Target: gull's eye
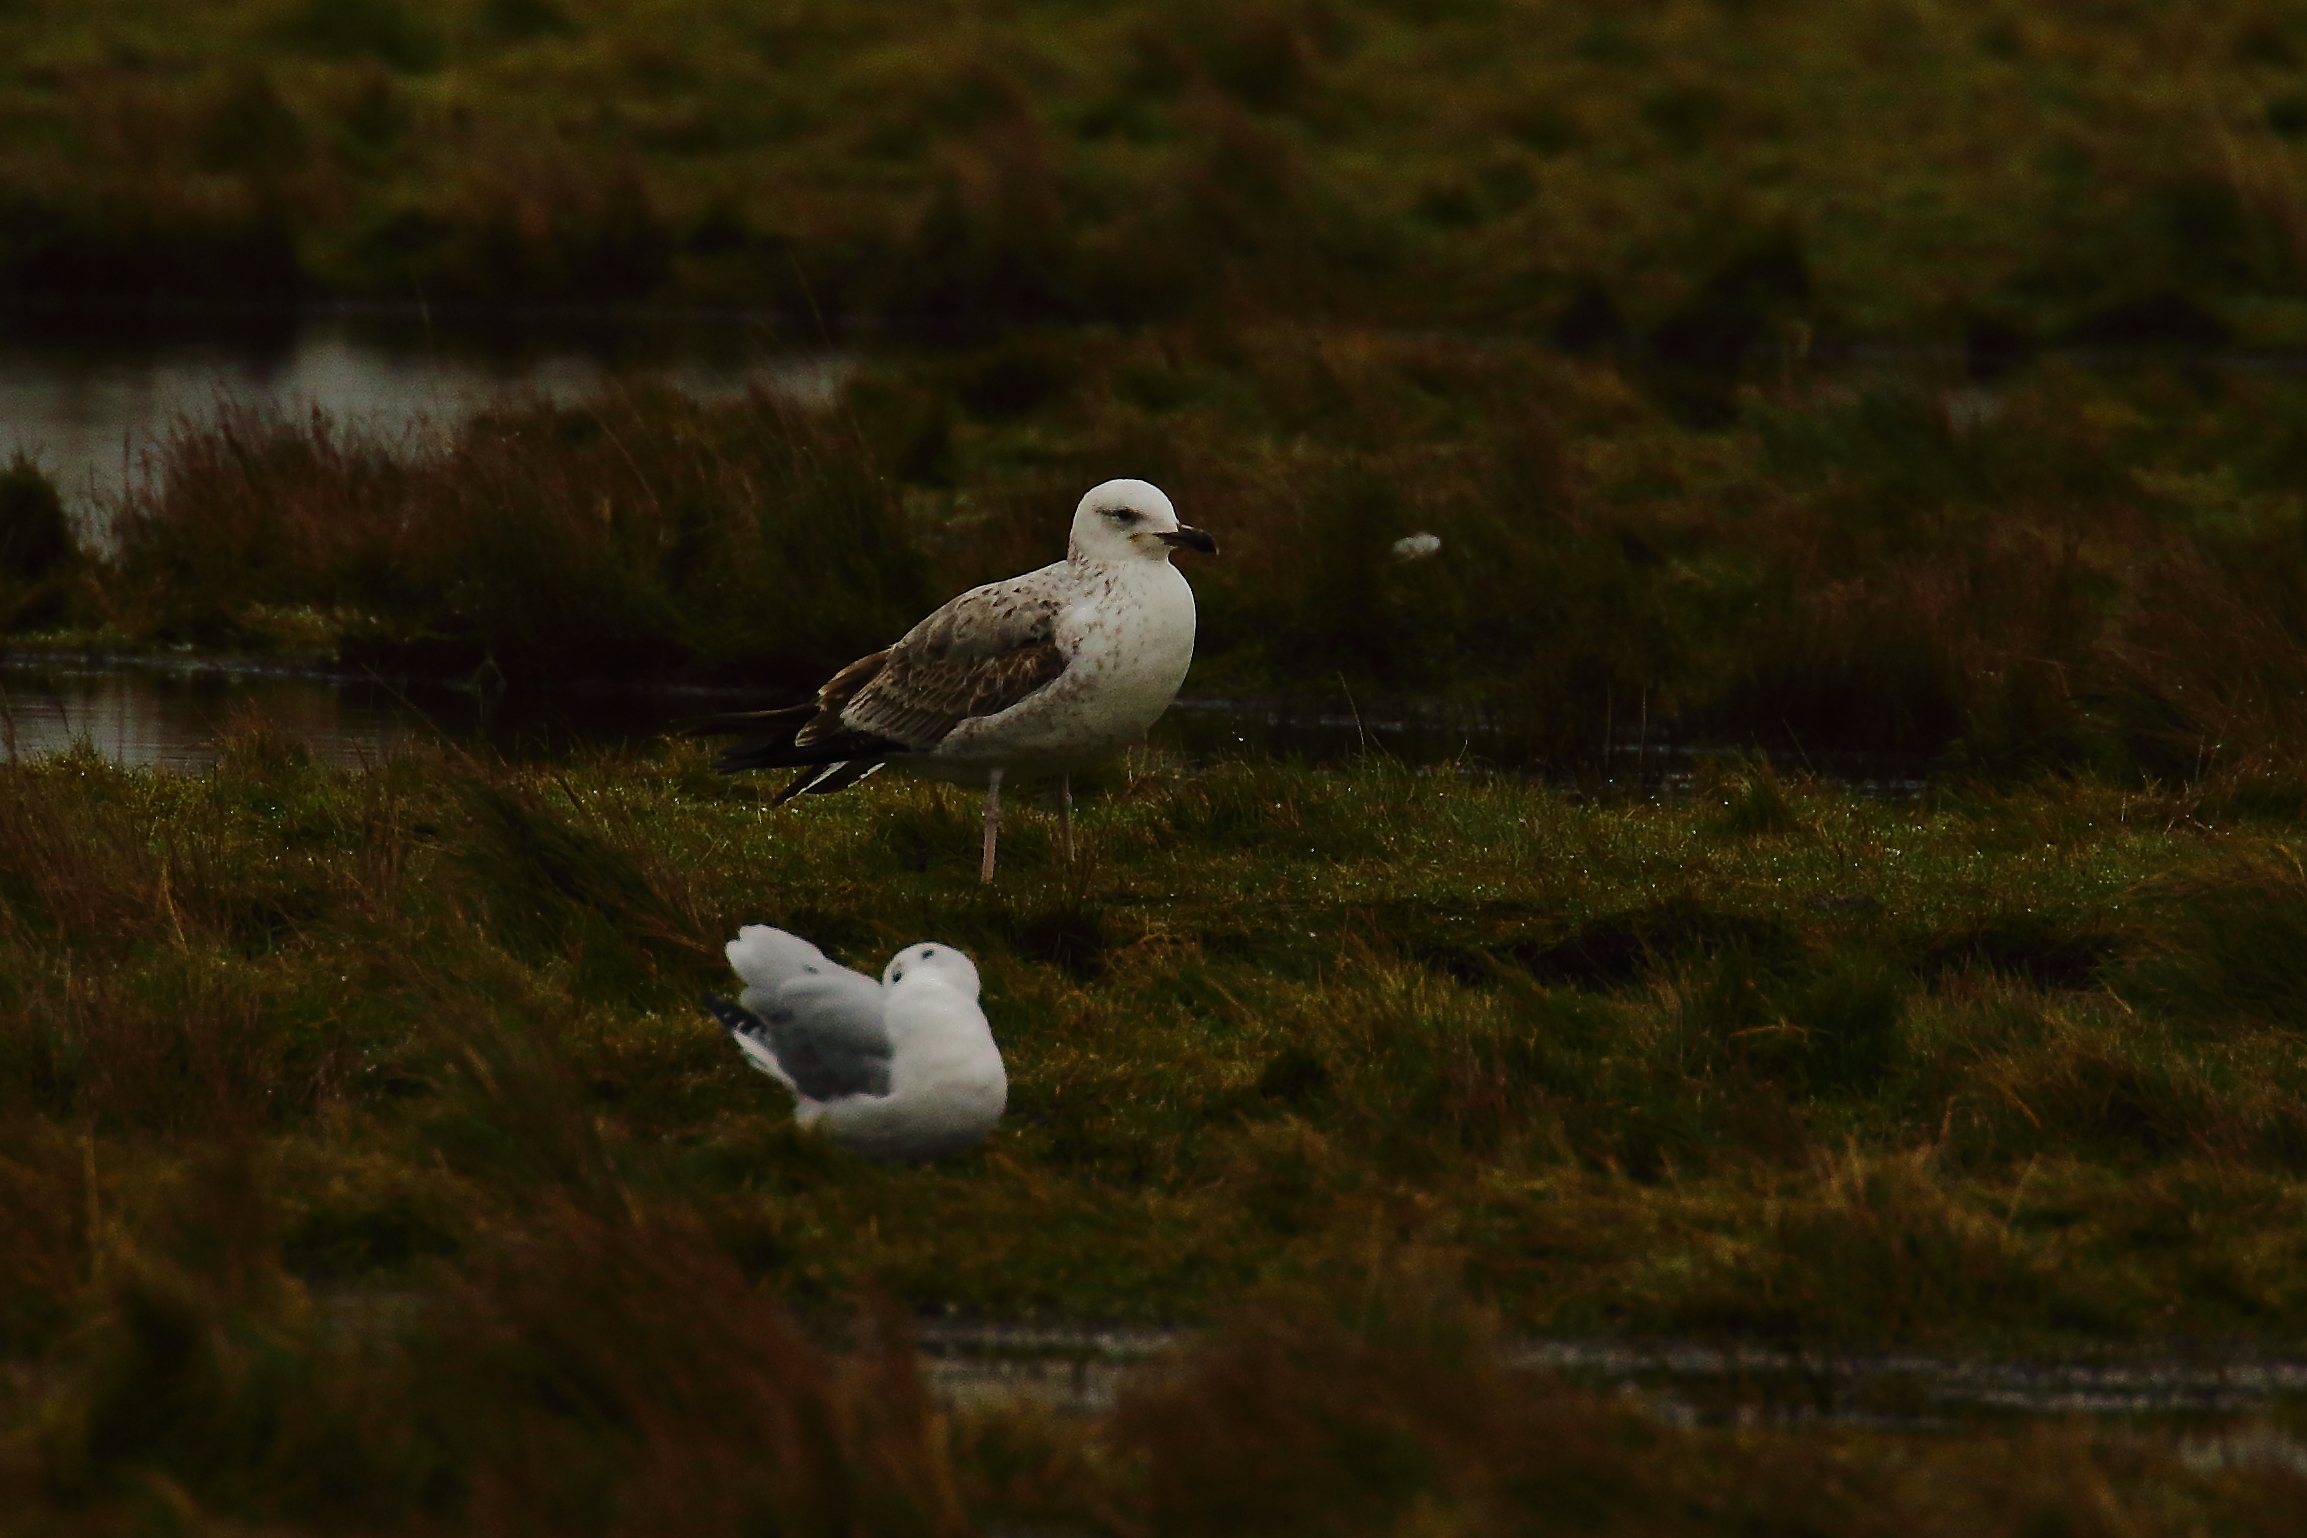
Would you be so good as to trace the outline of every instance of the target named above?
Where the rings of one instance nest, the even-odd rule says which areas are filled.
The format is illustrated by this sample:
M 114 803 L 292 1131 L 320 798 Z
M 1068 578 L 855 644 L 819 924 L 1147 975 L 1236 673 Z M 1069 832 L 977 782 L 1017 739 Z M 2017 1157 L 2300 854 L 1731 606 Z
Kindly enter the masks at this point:
M 1138 522 L 1141 516 L 1136 510 L 1124 507 L 1104 509 L 1106 516 L 1126 526 Z

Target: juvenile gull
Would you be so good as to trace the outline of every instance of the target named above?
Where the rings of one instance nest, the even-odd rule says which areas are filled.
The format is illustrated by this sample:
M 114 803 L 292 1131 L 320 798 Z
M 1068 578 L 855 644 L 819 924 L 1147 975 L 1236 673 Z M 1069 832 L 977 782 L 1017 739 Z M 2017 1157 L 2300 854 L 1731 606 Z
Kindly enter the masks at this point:
M 1071 771 L 1139 737 L 1171 703 L 1190 666 L 1197 618 L 1192 591 L 1169 557 L 1179 546 L 1215 554 L 1210 535 L 1180 523 L 1168 497 L 1145 481 L 1121 479 L 1091 489 L 1076 508 L 1065 559 L 1031 573 L 972 589 L 939 608 L 888 649 L 852 662 L 820 687 L 816 702 L 736 719 L 777 725 L 773 735 L 732 748 L 717 763 L 722 772 L 781 766 L 804 768 L 775 798 L 837 792 L 891 762 L 933 778 L 986 787 L 981 880 L 993 879 L 1004 777 L 1060 776 L 1060 847 L 1071 860 Z
M 865 1157 L 887 1161 L 919 1161 L 964 1149 L 991 1133 L 1005 1106 L 1007 1076 L 978 999 L 979 978 L 971 960 L 955 949 L 933 943 L 910 944 L 890 959 L 880 982 L 830 961 L 815 945 L 777 928 L 752 924 L 725 948 L 745 987 L 737 1002 L 706 993 L 701 1002 L 732 1034 L 747 1061 L 795 1094 L 795 1120 L 804 1127 L 821 1127 L 838 1144 Z

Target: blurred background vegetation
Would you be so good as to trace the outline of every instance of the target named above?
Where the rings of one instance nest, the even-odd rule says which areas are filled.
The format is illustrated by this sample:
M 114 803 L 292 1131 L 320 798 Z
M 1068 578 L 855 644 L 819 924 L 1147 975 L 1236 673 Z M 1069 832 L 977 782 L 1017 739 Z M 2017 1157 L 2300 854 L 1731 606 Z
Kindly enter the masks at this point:
M 2023 341 L 2307 340 L 2307 214 L 2296 161 L 2307 129 L 2307 6 L 2264 0 L 2161 6 L 2117 0 L 1610 0 L 1022 0 L 993 4 L 593 0 L 12 0 L 0 28 L 0 294 L 52 300 L 357 298 L 489 305 L 662 301 L 850 317 L 1134 322 L 1227 312 L 1551 335 L 1580 348 L 1634 335 L 1700 361 L 1793 314 L 1822 336 L 1961 340 L 1988 352 Z

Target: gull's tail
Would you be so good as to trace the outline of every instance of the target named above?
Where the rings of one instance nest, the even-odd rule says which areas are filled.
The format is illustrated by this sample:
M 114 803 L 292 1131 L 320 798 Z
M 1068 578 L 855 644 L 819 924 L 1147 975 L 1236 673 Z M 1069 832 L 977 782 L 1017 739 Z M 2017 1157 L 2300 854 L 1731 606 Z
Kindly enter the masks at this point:
M 787 784 L 774 799 L 773 804 L 780 804 L 802 794 L 829 794 L 846 788 L 868 777 L 885 766 L 885 758 L 843 760 L 821 766 L 814 766 Z
M 801 794 L 827 794 L 848 787 L 880 768 L 890 756 L 904 751 L 904 745 L 872 733 L 854 730 L 840 731 L 815 742 L 801 743 L 794 740 L 809 718 L 804 713 L 794 712 L 790 729 L 735 745 L 723 753 L 714 766 L 721 773 L 735 773 L 761 768 L 794 767 L 804 770 L 774 798 L 779 804 Z
M 760 1017 L 736 1002 L 709 992 L 699 994 L 699 1002 L 731 1035 L 741 1052 L 752 1066 L 793 1089 L 793 1081 L 778 1062 L 772 1045 L 769 1027 Z
M 871 774 L 892 756 L 908 751 L 906 744 L 846 725 L 841 713 L 846 704 L 885 668 L 887 650 L 863 657 L 840 670 L 820 688 L 816 701 L 772 710 L 720 716 L 698 724 L 697 731 L 749 732 L 768 725 L 771 734 L 742 742 L 724 752 L 714 765 L 720 773 L 735 773 L 758 768 L 797 767 L 805 769 L 773 799 L 780 804 L 802 794 L 826 794 L 845 788 Z
M 750 1038 L 767 1039 L 767 1026 L 758 1016 L 735 1001 L 709 992 L 701 992 L 698 999 L 699 1004 L 733 1035 L 741 1039 Z

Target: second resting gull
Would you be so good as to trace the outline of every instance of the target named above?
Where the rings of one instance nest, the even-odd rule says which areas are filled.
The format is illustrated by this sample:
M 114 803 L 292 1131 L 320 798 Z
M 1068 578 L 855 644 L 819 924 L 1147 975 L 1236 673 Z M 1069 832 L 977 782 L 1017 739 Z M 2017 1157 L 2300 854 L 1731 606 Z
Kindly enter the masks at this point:
M 1006 1071 L 979 1002 L 979 976 L 966 954 L 935 942 L 909 944 L 892 957 L 879 981 L 836 964 L 803 938 L 766 925 L 747 925 L 725 949 L 732 966 L 747 985 L 737 1002 L 708 993 L 700 1000 L 730 1033 L 748 1061 L 793 1092 L 798 1123 L 820 1129 L 841 1146 L 873 1160 L 916 1161 L 959 1151 L 985 1138 L 998 1122 L 1006 1102 Z
M 1216 553 L 1210 535 L 1180 523 L 1167 495 L 1143 480 L 1117 479 L 1093 488 L 1077 505 L 1065 559 L 1030 573 L 969 590 L 926 617 L 891 647 L 853 662 L 823 684 L 814 702 L 731 720 L 774 727 L 773 734 L 731 748 L 716 764 L 724 773 L 775 766 L 803 769 L 775 799 L 839 791 L 891 762 L 933 778 L 986 787 L 981 880 L 994 876 L 1004 778 L 1059 776 L 1061 848 L 1071 860 L 1071 771 L 1138 738 L 1172 702 L 1192 659 L 1197 614 L 1191 588 L 1169 560 L 1177 547 Z

